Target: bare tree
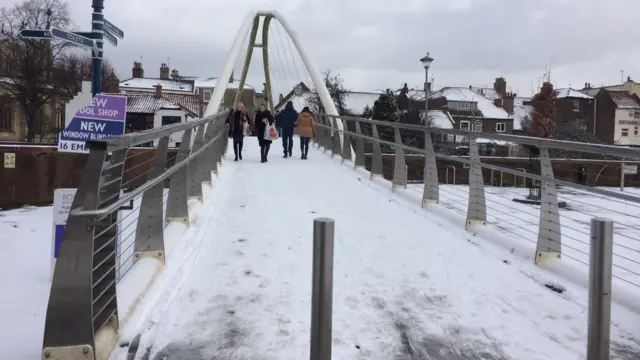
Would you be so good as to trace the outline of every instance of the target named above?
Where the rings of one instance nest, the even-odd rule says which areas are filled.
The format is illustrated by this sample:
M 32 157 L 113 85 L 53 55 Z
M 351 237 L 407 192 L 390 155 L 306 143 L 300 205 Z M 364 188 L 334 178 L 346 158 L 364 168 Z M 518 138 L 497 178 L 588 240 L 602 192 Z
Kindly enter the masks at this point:
M 92 70 L 92 58 L 90 52 L 82 51 L 68 52 L 58 58 L 54 66 L 52 82 L 59 91 L 60 95 L 67 98 L 71 98 L 77 94 L 81 89 L 81 84 L 83 80 L 91 80 Z M 103 58 L 101 72 L 101 90 L 106 92 L 108 78 L 110 74 L 114 72 L 114 66 L 107 60 Z
M 346 98 L 348 91 L 344 88 L 343 81 L 339 74 L 333 75 L 330 70 L 326 70 L 323 74 L 325 85 L 329 91 L 329 93 L 337 109 L 339 115 L 350 115 L 349 109 L 346 106 Z M 317 92 L 314 86 L 311 96 L 307 98 L 306 105 L 310 107 L 312 111 L 319 113 L 325 113 L 325 109 Z
M 62 0 L 27 0 L 19 4 L 0 8 L 0 78 L 6 79 L 0 85 L 22 109 L 25 116 L 27 131 L 26 141 L 32 142 L 37 132 L 42 132 L 43 112 L 44 106 L 54 100 L 57 93 L 56 87 L 51 85 L 53 66 L 56 61 L 71 45 L 65 42 L 48 40 L 22 39 L 19 34 L 22 29 L 48 29 L 52 27 L 67 29 L 72 25 L 68 4 Z

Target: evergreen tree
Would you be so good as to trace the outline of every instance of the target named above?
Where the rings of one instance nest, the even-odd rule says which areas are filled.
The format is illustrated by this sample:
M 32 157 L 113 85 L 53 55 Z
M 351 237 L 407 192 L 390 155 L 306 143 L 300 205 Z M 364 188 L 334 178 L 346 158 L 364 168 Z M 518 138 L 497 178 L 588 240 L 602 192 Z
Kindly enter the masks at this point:
M 399 113 L 395 98 L 395 96 L 391 90 L 387 89 L 384 93 L 379 96 L 378 100 L 375 101 L 372 111 L 373 118 L 376 120 L 393 122 L 397 122 L 399 118 Z
M 555 115 L 556 117 L 555 105 L 556 93 L 551 83 L 545 81 L 539 93 L 534 96 L 532 100 L 532 104 L 534 108 L 532 123 L 532 130 L 535 135 L 542 138 L 553 138 Z
M 372 119 L 373 117 L 373 109 L 368 105 L 366 105 L 362 112 L 361 118 Z

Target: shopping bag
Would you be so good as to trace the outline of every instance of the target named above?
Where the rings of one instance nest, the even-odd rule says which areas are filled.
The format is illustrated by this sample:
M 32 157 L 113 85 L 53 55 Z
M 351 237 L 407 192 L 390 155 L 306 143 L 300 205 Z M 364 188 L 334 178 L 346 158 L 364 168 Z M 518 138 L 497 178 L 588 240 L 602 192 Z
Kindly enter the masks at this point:
M 250 136 L 251 134 L 251 130 L 249 124 L 245 122 L 243 128 L 243 135 L 246 136 Z
M 278 137 L 278 133 L 274 125 L 270 125 L 266 127 L 264 137 L 265 140 L 276 140 Z

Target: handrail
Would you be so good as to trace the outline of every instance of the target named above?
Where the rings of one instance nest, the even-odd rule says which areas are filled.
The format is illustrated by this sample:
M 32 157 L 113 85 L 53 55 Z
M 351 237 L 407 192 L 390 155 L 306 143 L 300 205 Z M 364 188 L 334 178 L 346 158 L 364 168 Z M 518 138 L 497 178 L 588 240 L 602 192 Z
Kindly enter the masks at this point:
M 208 117 L 197 120 L 178 123 L 126 134 L 119 136 L 96 140 L 87 141 L 85 146 L 89 149 L 96 149 L 110 151 L 115 151 L 141 144 L 167 136 L 177 132 L 186 130 L 224 118 L 228 115 L 228 111 L 224 111 Z
M 210 147 L 223 134 L 221 133 L 213 137 L 212 141 L 204 145 L 198 150 L 192 153 L 185 159 L 175 164 L 168 169 L 167 169 L 159 176 L 138 187 L 134 190 L 123 195 L 117 200 L 106 207 L 94 210 L 86 210 L 81 207 L 72 209 L 69 215 L 80 217 L 94 217 L 98 220 L 107 215 L 114 212 L 124 205 L 129 203 L 134 199 L 138 197 L 154 186 L 167 179 L 172 175 L 183 167 L 190 163 L 192 158 L 199 155 Z
M 458 162 L 469 165 L 474 165 L 497 171 L 502 171 L 513 175 L 522 176 L 522 172 L 501 166 L 493 165 L 477 161 L 439 153 L 435 152 L 428 152 L 424 149 L 421 149 L 405 145 L 379 139 L 361 134 L 357 134 L 349 131 L 343 130 L 343 132 L 352 136 L 360 137 L 371 141 L 392 146 L 399 146 L 406 150 L 417 152 L 424 154 L 430 154 L 442 159 Z M 525 175 L 533 179 L 580 189 L 596 194 L 615 198 L 626 201 L 640 203 L 640 197 L 623 194 L 590 186 L 557 179 L 551 177 L 530 173 Z M 468 133 L 467 135 L 470 139 L 483 138 L 483 136 L 475 133 Z M 394 126 L 396 123 L 383 122 L 375 121 L 376 125 L 379 123 L 386 126 Z M 317 123 L 314 125 L 331 130 L 331 127 Z M 371 121 L 366 119 L 352 118 L 351 119 Z M 425 127 L 420 130 L 425 132 Z M 322 115 L 326 117 L 331 115 Z M 431 127 L 427 130 L 431 131 Z
M 512 142 L 524 145 L 553 148 L 565 150 L 586 152 L 612 156 L 624 157 L 628 157 L 640 159 L 640 149 L 619 147 L 612 145 L 594 144 L 562 140 L 548 139 L 517 135 L 513 135 L 493 133 L 476 133 L 454 129 L 428 128 L 424 126 L 418 125 L 400 123 L 361 118 L 350 116 L 337 116 L 322 114 L 322 116 L 332 118 L 332 117 L 355 121 L 401 129 L 413 130 L 423 132 L 426 128 L 430 132 L 438 134 L 444 134 L 464 136 L 469 136 L 473 134 L 479 139 L 486 139 Z
M 127 318 L 136 303 L 136 298 L 143 295 L 145 287 L 130 290 L 135 298 L 125 306 L 127 313 L 119 313 L 117 284 L 128 271 L 139 269 L 135 264 L 143 258 L 153 258 L 154 273 L 145 272 L 146 281 L 151 281 L 166 263 L 164 237 L 165 227 L 172 222 L 179 222 L 188 226 L 190 219 L 190 200 L 202 201 L 205 194 L 203 185 L 210 186 L 227 149 L 228 132 L 223 120 L 229 112 L 225 111 L 202 119 L 89 142 L 89 154 L 69 212 L 62 238 L 56 245 L 58 255 L 55 264 L 47 308 L 43 341 L 43 358 L 104 360 L 117 344 L 119 321 Z M 139 152 L 130 151 L 134 145 L 152 142 L 152 149 Z M 176 152 L 169 153 L 169 144 L 180 141 L 180 145 Z M 123 190 L 132 187 L 132 191 L 122 194 Z M 148 158 L 136 158 L 143 154 L 149 154 Z M 129 184 L 139 178 L 138 184 Z M 120 211 L 129 212 L 125 216 Z

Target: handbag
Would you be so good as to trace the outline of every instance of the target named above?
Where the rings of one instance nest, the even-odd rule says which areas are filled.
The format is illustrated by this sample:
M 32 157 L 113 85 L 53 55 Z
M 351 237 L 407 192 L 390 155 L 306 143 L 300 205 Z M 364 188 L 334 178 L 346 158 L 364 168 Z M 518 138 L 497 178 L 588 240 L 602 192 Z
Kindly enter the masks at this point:
M 251 132 L 251 130 L 249 125 L 246 121 L 243 126 L 243 135 L 246 136 L 250 136 Z
M 264 139 L 267 140 L 275 140 L 277 139 L 279 135 L 277 130 L 274 125 L 268 125 L 265 130 Z

